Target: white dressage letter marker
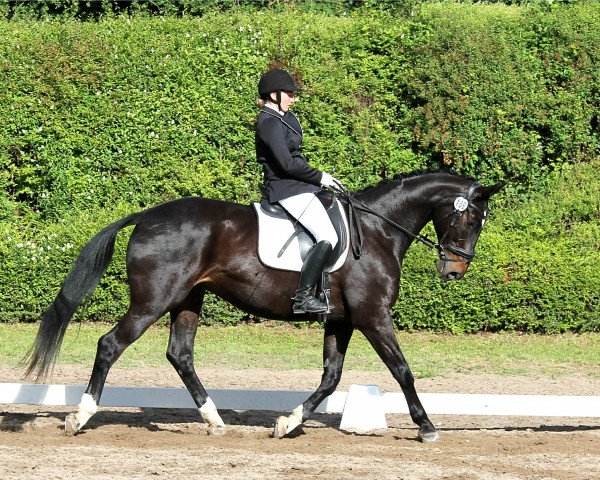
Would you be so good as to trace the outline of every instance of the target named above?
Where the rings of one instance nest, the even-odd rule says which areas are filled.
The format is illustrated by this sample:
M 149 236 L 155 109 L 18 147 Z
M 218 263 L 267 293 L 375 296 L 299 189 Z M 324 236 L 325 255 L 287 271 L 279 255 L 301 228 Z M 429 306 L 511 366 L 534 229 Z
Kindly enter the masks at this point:
M 382 395 L 377 385 L 351 385 L 348 392 L 345 405 L 343 411 L 340 428 L 342 430 L 360 433 L 370 432 L 369 431 L 388 428 L 383 408 Z

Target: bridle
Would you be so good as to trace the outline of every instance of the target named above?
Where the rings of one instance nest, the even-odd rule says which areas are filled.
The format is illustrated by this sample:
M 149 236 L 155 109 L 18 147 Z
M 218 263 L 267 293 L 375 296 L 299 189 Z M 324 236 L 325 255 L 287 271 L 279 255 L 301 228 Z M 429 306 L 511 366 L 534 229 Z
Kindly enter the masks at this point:
M 445 232 L 439 243 L 433 241 L 423 234 L 416 234 L 405 227 L 378 213 L 351 195 L 343 188 L 332 189 L 334 194 L 348 204 L 349 212 L 349 218 L 350 238 L 355 258 L 359 258 L 362 253 L 363 236 L 360 224 L 357 220 L 356 211 L 360 210 L 376 216 L 413 239 L 429 247 L 437 250 L 440 262 L 448 262 L 469 263 L 476 257 L 474 250 L 470 252 L 460 247 L 443 243 L 449 231 Z M 474 181 L 470 186 L 465 196 L 457 196 L 453 203 L 454 209 L 444 219 L 451 216 L 455 217 L 449 227 L 454 228 L 458 225 L 463 214 L 474 209 L 481 217 L 483 224 L 487 219 L 490 211 L 481 209 L 474 204 L 472 200 L 475 190 L 482 185 Z M 448 258 L 445 252 L 450 252 L 462 258 L 460 259 Z
M 465 197 L 459 196 L 454 201 L 454 210 L 447 215 L 444 219 L 452 216 L 454 217 L 449 228 L 456 228 L 460 223 L 460 221 L 465 212 L 468 214 L 470 209 L 474 210 L 478 213 L 482 220 L 483 225 L 489 216 L 489 210 L 483 210 L 476 206 L 472 201 L 473 195 L 476 189 L 482 185 L 477 182 L 473 182 L 470 187 Z M 434 245 L 438 250 L 438 254 L 440 261 L 444 262 L 465 263 L 470 263 L 476 256 L 474 251 L 469 252 L 461 247 L 442 243 L 450 230 L 446 230 L 439 243 Z M 463 259 L 453 259 L 446 256 L 445 252 L 450 252 L 462 258 Z

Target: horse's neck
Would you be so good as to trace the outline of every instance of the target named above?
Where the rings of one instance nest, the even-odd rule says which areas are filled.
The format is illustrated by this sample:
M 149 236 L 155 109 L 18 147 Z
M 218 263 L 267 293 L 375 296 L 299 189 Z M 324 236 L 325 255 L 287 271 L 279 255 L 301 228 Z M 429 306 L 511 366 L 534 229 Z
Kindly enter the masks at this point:
M 420 177 L 412 177 L 400 180 L 397 185 L 378 197 L 370 200 L 370 207 L 374 210 L 395 222 L 416 233 L 422 229 L 431 219 L 433 208 L 438 198 L 439 185 Z

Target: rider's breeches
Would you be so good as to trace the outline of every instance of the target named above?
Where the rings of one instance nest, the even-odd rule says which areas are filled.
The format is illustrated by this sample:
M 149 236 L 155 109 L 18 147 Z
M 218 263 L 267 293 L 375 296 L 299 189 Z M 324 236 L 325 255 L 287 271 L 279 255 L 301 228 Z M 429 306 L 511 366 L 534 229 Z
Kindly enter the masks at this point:
M 314 237 L 317 243 L 324 240 L 328 241 L 334 249 L 338 242 L 338 236 L 321 201 L 316 197 L 314 193 L 304 193 L 283 199 L 278 202 L 287 212 L 301 223 Z

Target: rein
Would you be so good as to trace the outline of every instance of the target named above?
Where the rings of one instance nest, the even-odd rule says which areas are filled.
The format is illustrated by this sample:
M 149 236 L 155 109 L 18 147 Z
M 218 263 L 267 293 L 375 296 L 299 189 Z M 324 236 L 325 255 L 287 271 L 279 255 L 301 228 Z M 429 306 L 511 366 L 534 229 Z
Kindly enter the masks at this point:
M 383 220 L 398 230 L 400 230 L 408 236 L 422 243 L 430 248 L 436 248 L 439 250 L 440 245 L 434 242 L 424 235 L 420 234 L 416 234 L 399 224 L 372 209 L 359 200 L 349 194 L 345 191 L 337 191 L 336 195 L 348 204 L 349 208 L 349 223 L 351 226 L 351 230 L 350 234 L 353 251 L 357 259 L 362 253 L 362 247 L 363 239 L 362 230 L 356 214 L 356 210 L 367 212 Z M 352 233 L 355 229 L 358 238 L 354 241 Z
M 475 253 L 471 253 L 460 247 L 436 242 L 433 241 L 423 234 L 416 234 L 405 227 L 397 223 L 372 209 L 359 200 L 349 194 L 344 188 L 339 189 L 332 189 L 334 194 L 343 201 L 348 204 L 349 215 L 350 240 L 355 258 L 360 258 L 362 251 L 363 237 L 361 227 L 356 214 L 356 210 L 367 212 L 379 218 L 406 235 L 430 248 L 437 250 L 439 258 L 443 261 L 454 262 L 462 262 L 469 263 L 476 257 Z M 476 188 L 481 185 L 477 182 L 474 182 L 467 193 L 466 198 L 462 197 L 458 197 L 454 203 L 454 211 L 448 215 L 454 215 L 459 214 L 471 207 L 473 208 L 485 218 L 486 216 L 484 212 L 471 202 L 471 197 Z M 443 254 L 446 250 L 463 258 L 463 260 L 455 260 L 449 259 Z M 356 238 L 352 232 L 356 232 Z

